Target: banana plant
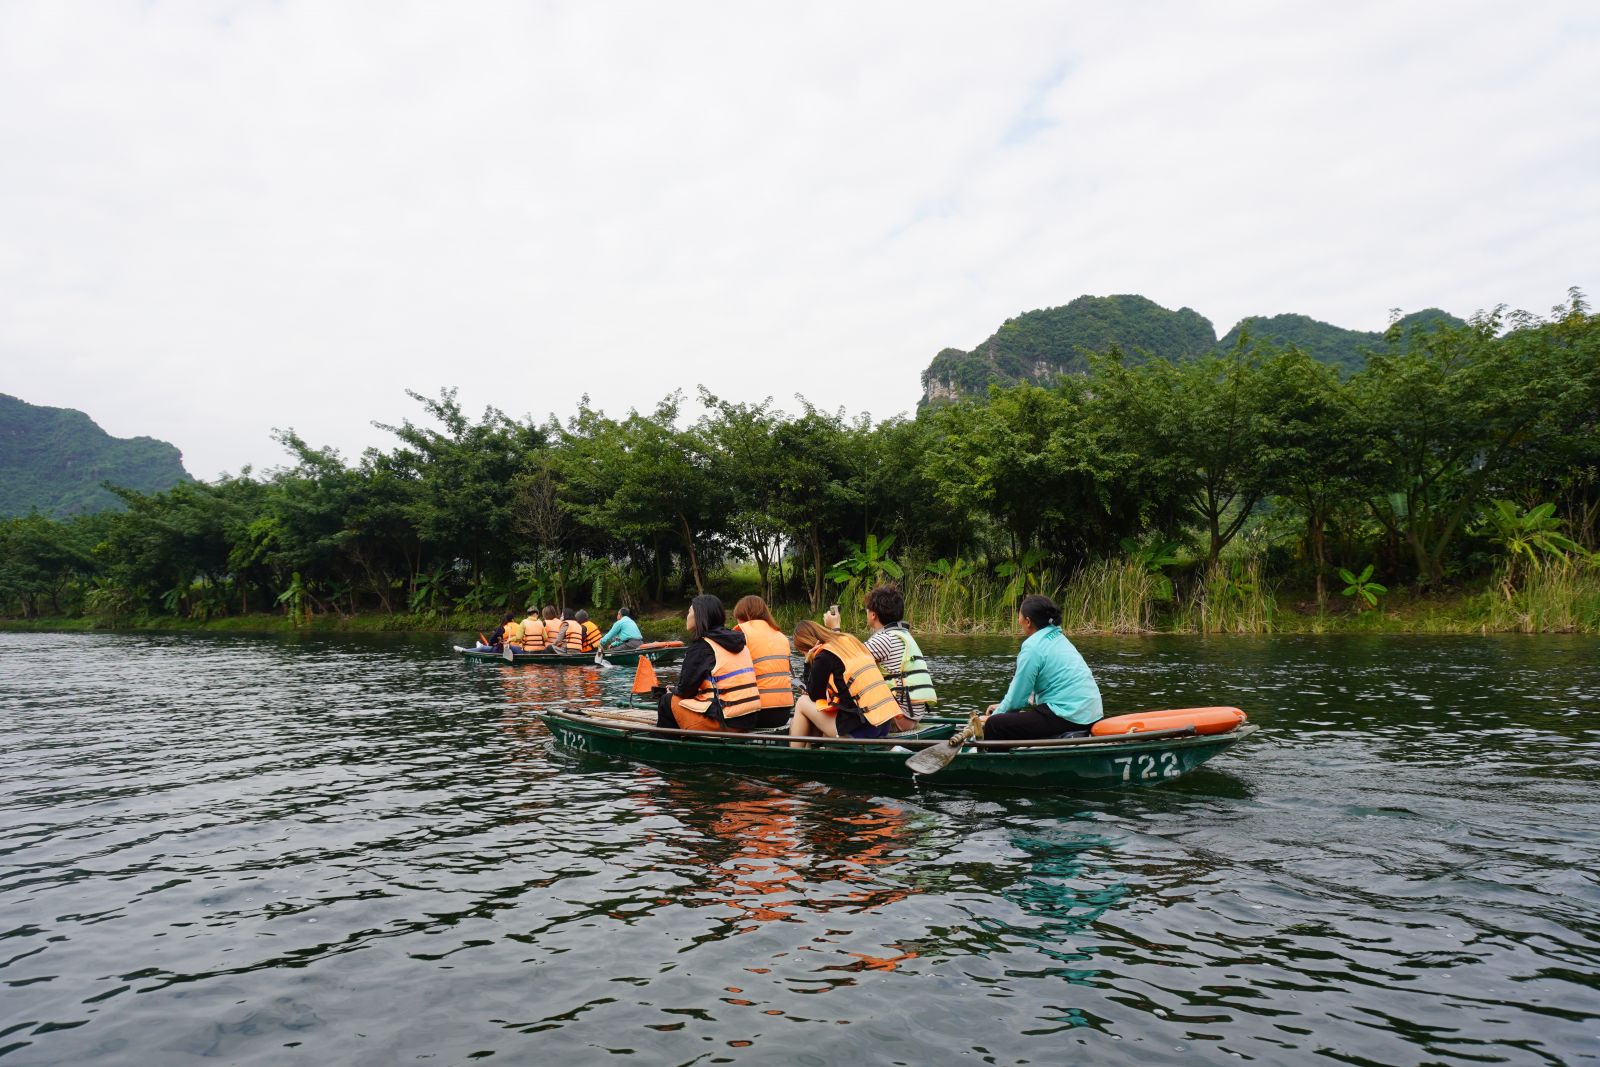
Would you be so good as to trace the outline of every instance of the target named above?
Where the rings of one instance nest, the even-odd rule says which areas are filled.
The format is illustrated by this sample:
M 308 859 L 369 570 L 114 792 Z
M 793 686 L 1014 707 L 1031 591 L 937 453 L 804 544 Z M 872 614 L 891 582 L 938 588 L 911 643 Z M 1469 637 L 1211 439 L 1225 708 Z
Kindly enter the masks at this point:
M 994 571 L 997 576 L 1009 580 L 1001 596 L 1007 605 L 1013 605 L 1026 595 L 1042 591 L 1044 573 L 1040 568 L 1047 554 L 1038 547 L 1027 549 L 1020 560 L 1003 562 L 995 566 Z
M 1178 562 L 1177 552 L 1180 542 L 1155 540 L 1145 545 L 1125 536 L 1120 543 L 1125 554 L 1152 576 L 1155 582 L 1155 598 L 1161 600 L 1171 600 L 1174 594 L 1174 588 L 1170 577 L 1164 573 L 1164 569 Z
M 852 552 L 846 558 L 835 563 L 825 575 L 828 579 L 841 585 L 840 605 L 855 603 L 866 590 L 882 581 L 885 576 L 895 579 L 903 578 L 903 569 L 887 554 L 895 539 L 894 534 L 879 541 L 876 535 L 868 533 L 864 547 L 851 542 L 846 542 Z
M 1554 516 L 1555 504 L 1547 502 L 1521 512 L 1512 501 L 1498 499 L 1493 501 L 1488 520 L 1492 530 L 1489 540 L 1504 547 L 1507 558 L 1507 585 L 1515 585 L 1519 561 L 1531 570 L 1547 563 L 1565 563 L 1571 555 L 1585 555 L 1583 548 L 1561 532 L 1562 522 Z
M 1347 569 L 1340 566 L 1337 572 L 1341 580 L 1346 583 L 1346 588 L 1342 591 L 1342 595 L 1355 598 L 1361 612 L 1377 605 L 1379 596 L 1388 593 L 1386 586 L 1371 580 L 1374 570 L 1374 564 L 1369 563 L 1358 576 Z
M 441 566 L 432 572 L 417 573 L 410 599 L 410 610 L 414 613 L 435 613 L 446 592 L 446 570 Z

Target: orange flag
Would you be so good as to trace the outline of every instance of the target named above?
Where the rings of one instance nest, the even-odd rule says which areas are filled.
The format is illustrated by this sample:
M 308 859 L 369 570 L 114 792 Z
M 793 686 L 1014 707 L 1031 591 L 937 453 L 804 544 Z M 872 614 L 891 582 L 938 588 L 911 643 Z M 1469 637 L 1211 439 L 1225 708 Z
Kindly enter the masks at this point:
M 632 693 L 637 694 L 649 694 L 658 683 L 657 675 L 650 660 L 645 656 L 641 656 L 638 660 L 635 674 L 632 685 Z

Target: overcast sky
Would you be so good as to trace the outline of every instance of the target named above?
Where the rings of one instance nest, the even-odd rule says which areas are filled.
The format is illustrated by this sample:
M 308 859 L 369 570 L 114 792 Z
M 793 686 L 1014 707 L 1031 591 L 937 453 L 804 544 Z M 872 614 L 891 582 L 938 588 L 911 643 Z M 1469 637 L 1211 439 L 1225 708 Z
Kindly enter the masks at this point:
M 455 386 L 474 416 L 490 403 L 517 417 L 570 416 L 581 394 L 615 415 L 701 383 L 732 399 L 793 398 L 885 417 L 914 409 L 921 370 L 941 347 L 973 347 L 1009 316 L 1090 294 L 1135 293 L 1205 314 L 1222 334 L 1241 316 L 1297 312 L 1355 329 L 1382 329 L 1390 310 L 1439 306 L 1463 316 L 1501 302 L 1544 312 L 1575 285 L 1600 298 L 1600 4 L 788 3 L 48 3 L 0 5 L 0 389 L 33 403 L 84 409 L 113 435 L 167 438 L 199 478 L 284 462 L 270 428 L 289 427 L 348 456 L 393 439 L 370 424 L 422 415 L 403 391 Z

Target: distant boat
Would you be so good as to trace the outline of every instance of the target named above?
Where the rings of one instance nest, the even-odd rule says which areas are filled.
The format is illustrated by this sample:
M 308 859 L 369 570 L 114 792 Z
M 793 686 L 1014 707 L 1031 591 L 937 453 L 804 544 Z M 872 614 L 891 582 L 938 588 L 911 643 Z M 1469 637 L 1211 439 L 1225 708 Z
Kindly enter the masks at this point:
M 502 651 L 457 646 L 453 648 L 468 660 L 507 663 L 519 666 L 528 665 L 560 666 L 573 665 L 595 665 L 596 653 L 548 652 L 532 652 L 514 653 L 509 661 Z M 636 649 L 623 651 L 607 651 L 602 654 L 606 663 L 635 665 L 641 658 L 659 666 L 679 662 L 687 648 L 681 641 L 647 643 Z

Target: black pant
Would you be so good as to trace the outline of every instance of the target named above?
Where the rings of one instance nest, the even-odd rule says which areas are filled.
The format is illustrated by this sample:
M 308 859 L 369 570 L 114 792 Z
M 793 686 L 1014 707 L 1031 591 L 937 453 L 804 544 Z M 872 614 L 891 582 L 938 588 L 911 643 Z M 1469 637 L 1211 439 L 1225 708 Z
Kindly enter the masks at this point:
M 1091 731 L 1090 725 L 1071 723 L 1057 715 L 1045 704 L 1037 704 L 1024 709 L 990 716 L 984 727 L 984 740 L 1000 741 L 1044 739 L 1061 737 L 1088 736 Z

